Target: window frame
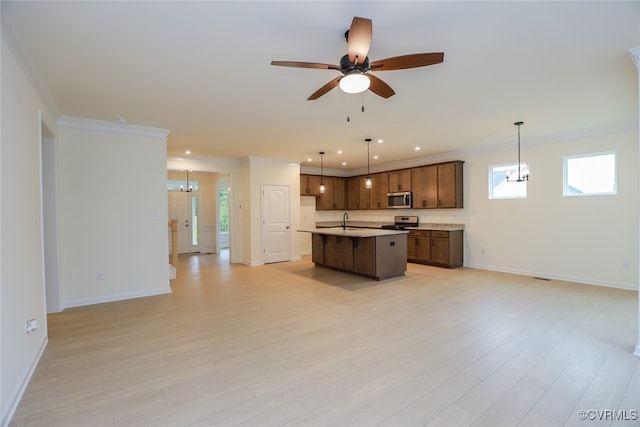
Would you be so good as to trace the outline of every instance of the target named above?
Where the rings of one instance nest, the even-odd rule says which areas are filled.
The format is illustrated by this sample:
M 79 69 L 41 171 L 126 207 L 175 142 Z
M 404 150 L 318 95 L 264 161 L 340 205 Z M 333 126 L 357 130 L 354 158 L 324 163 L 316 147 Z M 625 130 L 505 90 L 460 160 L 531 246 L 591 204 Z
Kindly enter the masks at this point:
M 563 157 L 563 182 L 562 187 L 563 193 L 563 197 L 573 197 L 596 196 L 602 196 L 617 195 L 617 181 L 618 157 L 615 150 L 605 151 L 564 156 Z M 577 193 L 569 191 L 569 161 L 575 159 L 595 157 L 605 156 L 608 155 L 613 155 L 614 164 L 613 165 L 613 190 L 609 192 L 597 192 Z
M 528 197 L 527 186 L 527 181 L 518 182 L 512 181 L 508 183 L 512 184 L 524 186 L 524 195 L 504 196 L 494 196 L 494 190 L 493 179 L 494 169 L 498 168 L 502 168 L 513 167 L 517 171 L 518 166 L 518 162 L 511 162 L 507 163 L 489 165 L 488 170 L 488 200 L 498 200 L 521 199 L 525 199 Z M 528 163 L 524 162 L 520 162 L 520 166 L 526 165 L 528 168 Z

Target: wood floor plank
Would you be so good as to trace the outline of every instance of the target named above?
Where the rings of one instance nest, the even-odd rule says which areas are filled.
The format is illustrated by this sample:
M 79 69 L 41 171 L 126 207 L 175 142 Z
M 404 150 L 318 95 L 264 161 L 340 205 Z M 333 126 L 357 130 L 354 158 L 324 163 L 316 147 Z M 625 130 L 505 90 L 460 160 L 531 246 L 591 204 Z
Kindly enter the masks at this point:
M 577 409 L 633 410 L 640 407 L 640 359 L 631 355 L 637 339 L 637 292 L 463 268 L 450 270 L 410 263 L 403 278 L 378 281 L 313 266 L 308 255 L 300 261 L 252 267 L 228 264 L 228 254 L 179 256 L 178 278 L 171 283 L 171 294 L 70 309 L 49 316 L 49 343 L 9 426 L 230 426 L 234 425 L 393 426 L 577 426 Z M 627 426 L 629 422 L 613 421 L 606 425 Z

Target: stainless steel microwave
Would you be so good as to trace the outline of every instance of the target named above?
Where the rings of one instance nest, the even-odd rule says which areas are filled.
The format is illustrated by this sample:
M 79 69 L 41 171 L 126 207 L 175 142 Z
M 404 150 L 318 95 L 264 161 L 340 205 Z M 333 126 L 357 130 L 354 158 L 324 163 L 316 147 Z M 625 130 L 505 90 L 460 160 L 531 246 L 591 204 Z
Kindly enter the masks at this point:
M 412 192 L 391 192 L 387 193 L 388 203 L 388 208 L 412 208 Z

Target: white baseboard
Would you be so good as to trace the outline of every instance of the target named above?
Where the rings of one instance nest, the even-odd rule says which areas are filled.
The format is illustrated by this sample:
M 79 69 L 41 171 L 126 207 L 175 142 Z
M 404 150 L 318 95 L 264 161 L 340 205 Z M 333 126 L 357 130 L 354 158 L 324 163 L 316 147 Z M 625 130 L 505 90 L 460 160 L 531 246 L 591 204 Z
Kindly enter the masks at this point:
M 145 291 L 135 292 L 123 294 L 111 295 L 101 297 L 67 301 L 62 303 L 62 310 L 68 308 L 84 306 L 104 303 L 117 301 L 138 298 L 159 295 L 164 294 L 168 294 L 172 292 L 170 287 L 162 288 Z
M 484 270 L 501 272 L 534 277 L 572 282 L 581 284 L 592 285 L 629 290 L 634 291 L 638 291 L 638 288 L 633 285 L 623 283 L 611 282 L 595 281 L 587 278 L 567 276 L 550 275 L 547 273 L 505 268 L 493 266 L 474 264 L 465 264 L 464 267 L 473 268 Z
M 15 396 L 13 396 L 8 400 L 9 404 L 7 408 L 3 408 L 1 426 L 6 427 L 8 426 L 22 398 L 39 362 L 48 343 L 48 339 L 46 336 L 40 348 L 18 390 Z

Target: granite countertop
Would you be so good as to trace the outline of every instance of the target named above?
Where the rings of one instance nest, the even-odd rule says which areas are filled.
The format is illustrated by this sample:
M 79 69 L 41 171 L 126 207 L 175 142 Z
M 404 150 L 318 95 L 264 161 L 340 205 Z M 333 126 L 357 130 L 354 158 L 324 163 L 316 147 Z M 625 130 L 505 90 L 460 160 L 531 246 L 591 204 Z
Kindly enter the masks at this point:
M 458 224 L 436 223 L 426 223 L 418 225 L 420 226 L 416 227 L 408 227 L 407 230 L 421 230 L 442 231 L 453 231 L 464 230 L 465 227 L 464 224 Z
M 423 223 L 416 227 L 408 227 L 407 230 L 421 230 L 444 231 L 451 231 L 464 230 L 465 226 L 464 224 L 436 223 Z M 366 228 L 378 229 L 385 225 L 393 225 L 393 222 L 358 221 L 347 221 L 347 227 Z M 325 227 L 342 227 L 342 221 L 324 221 L 316 223 L 316 228 L 321 229 Z
M 375 228 L 352 228 L 348 227 L 344 229 L 341 226 L 337 227 L 324 227 L 312 229 L 298 229 L 297 232 L 307 232 L 317 234 L 351 237 L 372 237 L 405 234 L 409 232 L 405 230 L 390 230 Z

